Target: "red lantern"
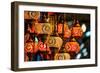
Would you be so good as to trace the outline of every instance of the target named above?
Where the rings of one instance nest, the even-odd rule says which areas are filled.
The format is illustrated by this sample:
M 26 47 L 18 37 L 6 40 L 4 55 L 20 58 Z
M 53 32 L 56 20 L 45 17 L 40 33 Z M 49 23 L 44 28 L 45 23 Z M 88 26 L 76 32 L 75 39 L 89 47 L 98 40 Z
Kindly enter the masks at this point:
M 33 48 L 34 50 L 34 44 L 32 42 L 28 42 L 27 44 L 26 42 L 24 49 L 27 54 L 29 52 L 32 53 L 34 52 Z
M 43 44 L 43 42 L 39 41 L 38 45 L 38 49 L 41 51 L 46 51 L 46 46 L 47 45 Z
M 42 43 L 44 42 L 39 41 L 38 46 L 39 51 L 44 52 L 48 52 L 46 53 L 51 54 L 51 51 L 49 47 L 45 44 Z
M 80 28 L 80 24 L 76 24 L 76 26 L 72 27 L 72 37 L 77 38 L 78 38 L 82 37 L 83 33 L 83 31 L 81 27 Z
M 65 45 L 65 49 L 69 52 L 79 53 L 78 52 L 80 51 L 80 47 L 78 43 L 79 42 L 73 41 L 69 42 L 68 41 Z

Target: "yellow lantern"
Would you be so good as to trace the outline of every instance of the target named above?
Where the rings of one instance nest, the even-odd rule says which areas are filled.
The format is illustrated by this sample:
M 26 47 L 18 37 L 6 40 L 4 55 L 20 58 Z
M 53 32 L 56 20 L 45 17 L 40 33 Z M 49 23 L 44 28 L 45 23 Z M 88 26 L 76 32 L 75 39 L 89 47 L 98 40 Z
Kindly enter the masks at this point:
M 55 53 L 54 59 L 57 60 L 69 60 L 70 58 L 70 54 L 68 53 L 57 53 L 56 55 Z

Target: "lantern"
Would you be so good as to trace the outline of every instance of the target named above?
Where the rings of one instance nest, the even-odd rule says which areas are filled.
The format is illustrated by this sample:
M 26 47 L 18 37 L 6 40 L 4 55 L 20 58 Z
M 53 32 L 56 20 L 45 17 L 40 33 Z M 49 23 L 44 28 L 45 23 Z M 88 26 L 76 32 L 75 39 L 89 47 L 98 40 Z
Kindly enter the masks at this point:
M 38 49 L 41 51 L 46 51 L 46 46 L 47 45 L 43 44 L 43 42 L 39 41 L 38 44 Z
M 49 53 L 47 54 L 51 54 L 51 51 L 48 45 L 47 44 L 40 41 L 39 40 L 38 47 L 39 51 Z
M 83 31 L 81 27 L 80 28 L 80 24 L 76 24 L 73 28 L 72 26 L 72 37 L 77 38 L 78 38 L 82 37 L 83 33 Z
M 64 38 L 70 38 L 71 34 L 71 30 L 69 28 L 67 23 L 65 21 L 64 26 Z
M 27 44 L 26 42 L 24 49 L 26 53 L 30 53 L 28 52 L 33 53 L 34 49 L 33 51 L 34 47 L 34 44 L 32 42 L 28 42 Z
M 44 23 L 42 26 L 42 32 L 45 34 L 51 34 L 52 32 L 52 28 L 51 24 L 47 23 Z
M 63 43 L 63 40 L 59 37 L 50 37 L 47 44 L 48 44 L 49 48 L 50 47 L 62 48 L 61 47 Z
M 69 60 L 70 58 L 70 54 L 68 53 L 57 53 L 56 55 L 55 53 L 54 59 L 57 60 Z
M 80 51 L 80 47 L 78 43 L 78 42 L 75 41 L 75 39 L 72 40 L 74 41 L 68 42 L 65 44 L 65 48 L 67 51 L 68 52 L 78 53 Z
M 62 34 L 63 32 L 63 25 L 64 24 L 60 23 L 57 25 L 57 30 L 58 34 Z
M 52 32 L 52 27 L 50 23 L 35 23 L 35 32 L 39 34 L 51 34 Z
M 29 15 L 31 18 L 36 20 L 39 19 L 40 16 L 40 12 L 36 11 L 32 12 L 29 12 Z

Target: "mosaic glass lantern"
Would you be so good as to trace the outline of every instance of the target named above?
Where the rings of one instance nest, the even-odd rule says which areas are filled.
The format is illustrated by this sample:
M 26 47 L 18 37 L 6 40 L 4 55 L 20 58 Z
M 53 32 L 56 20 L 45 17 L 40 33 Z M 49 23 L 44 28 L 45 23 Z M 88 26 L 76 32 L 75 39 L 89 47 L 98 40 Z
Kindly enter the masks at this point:
M 76 22 L 75 26 L 72 27 L 72 37 L 77 38 L 78 38 L 82 37 L 83 33 L 83 31 L 81 27 L 80 26 L 79 22 L 77 20 L 77 24 Z
M 63 30 L 63 24 L 61 23 L 60 22 L 57 26 L 57 28 L 58 34 L 62 34 Z
M 70 38 L 71 34 L 71 30 L 69 28 L 67 23 L 65 21 L 64 26 L 64 38 Z
M 41 51 L 46 51 L 46 44 L 43 44 L 43 42 L 39 41 L 38 45 L 38 49 Z
M 40 16 L 40 12 L 36 11 L 32 12 L 29 12 L 29 16 L 33 19 L 37 20 Z
M 80 51 L 80 47 L 78 41 L 77 43 L 75 39 L 72 39 L 72 41 L 68 42 L 65 44 L 65 48 L 67 51 L 68 52 L 78 53 Z
M 25 49 L 24 47 L 25 53 L 30 53 L 28 52 L 33 53 L 34 52 L 33 48 L 34 50 L 34 44 L 31 42 L 29 42 L 25 44 Z
M 57 33 L 59 34 L 63 34 L 64 26 L 64 16 L 61 14 L 56 17 L 58 17 L 57 22 Z
M 47 44 L 40 41 L 39 40 L 38 46 L 38 50 L 42 52 L 48 52 L 46 53 L 51 54 L 51 51 L 48 45 Z
M 68 53 L 56 53 L 54 59 L 57 60 L 69 60 L 70 58 L 70 54 Z
M 51 24 L 47 23 L 35 23 L 35 32 L 39 34 L 51 34 L 52 32 L 52 28 Z
M 59 37 L 50 37 L 47 44 L 48 44 L 49 48 L 50 47 L 62 48 L 61 47 L 63 43 L 63 40 Z

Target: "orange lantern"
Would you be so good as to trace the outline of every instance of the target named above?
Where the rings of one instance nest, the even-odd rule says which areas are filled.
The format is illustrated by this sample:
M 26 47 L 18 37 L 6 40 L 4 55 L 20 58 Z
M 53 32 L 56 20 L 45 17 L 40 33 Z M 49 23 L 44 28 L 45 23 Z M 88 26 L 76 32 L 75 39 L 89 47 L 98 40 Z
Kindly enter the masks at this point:
M 67 23 L 65 21 L 64 26 L 64 38 L 70 38 L 71 34 L 71 30 L 69 28 Z
M 63 30 L 63 24 L 61 23 L 60 22 L 57 26 L 57 30 L 58 34 L 62 34 Z
M 73 27 L 72 28 L 72 37 L 78 38 L 82 37 L 83 33 L 82 27 L 81 29 L 79 22 L 78 24 L 77 24 Z
M 66 48 L 67 52 L 71 52 L 78 53 L 80 51 L 80 47 L 78 43 L 78 42 L 75 41 L 75 39 L 72 40 L 74 41 L 68 42 L 65 44 L 65 50 Z
M 28 52 L 33 53 L 34 52 L 33 48 L 34 50 L 34 44 L 32 42 L 28 42 L 27 44 L 26 42 L 24 49 L 26 53 L 30 53 Z

